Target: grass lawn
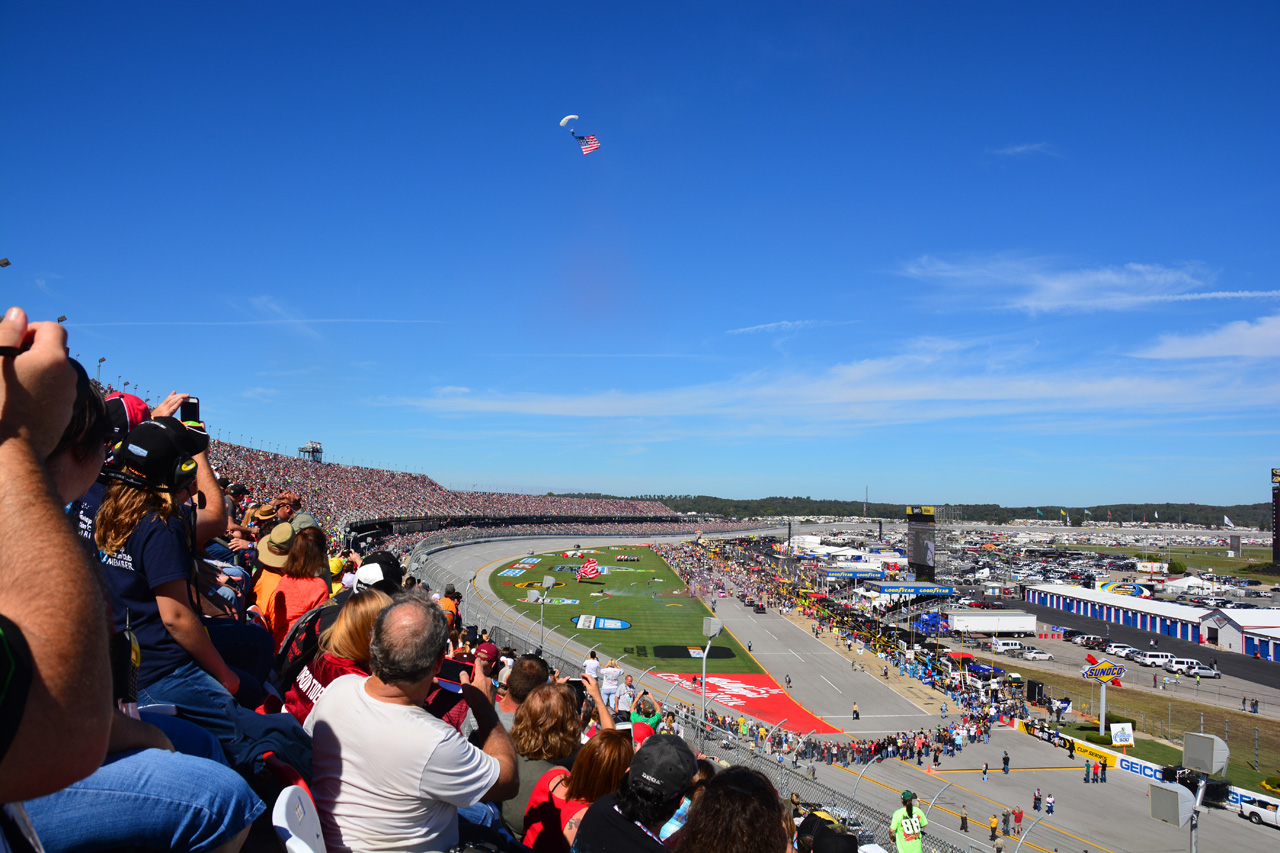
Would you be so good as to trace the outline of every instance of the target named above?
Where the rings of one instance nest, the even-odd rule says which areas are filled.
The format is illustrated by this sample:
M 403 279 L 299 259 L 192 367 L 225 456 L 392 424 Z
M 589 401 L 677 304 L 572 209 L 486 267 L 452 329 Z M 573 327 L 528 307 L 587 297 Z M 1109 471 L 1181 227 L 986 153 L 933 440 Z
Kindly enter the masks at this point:
M 576 633 L 578 642 L 590 647 L 598 643 L 597 655 L 604 661 L 626 655 L 623 667 L 635 671 L 655 667 L 662 672 L 700 673 L 702 660 L 689 654 L 690 646 L 700 651 L 707 642 L 702 633 L 702 619 L 713 614 L 700 600 L 687 596 L 684 584 L 667 563 L 645 546 L 610 546 L 584 551 L 584 557 L 562 557 L 560 552 L 542 553 L 504 563 L 490 574 L 490 586 L 495 594 L 537 623 L 542 607 L 519 600 L 528 598 L 530 590 L 517 586 L 525 582 L 537 588 L 545 576 L 552 575 L 559 585 L 550 592 L 551 599 L 575 600 L 574 604 L 547 604 L 544 609 L 549 648 L 553 650 Z M 765 672 L 727 632 L 716 639 L 707 665 L 707 673 L 732 674 Z M 626 622 L 629 627 L 619 630 L 579 630 L 573 620 L 583 615 Z M 588 556 L 597 560 L 603 573 L 598 579 L 576 581 L 576 569 Z M 618 561 L 617 556 L 639 556 L 639 561 Z M 521 559 L 538 559 L 538 563 L 521 563 Z M 553 631 L 561 639 L 551 640 Z
M 1203 714 L 1203 732 L 1225 739 L 1232 751 L 1225 777 L 1235 785 L 1264 793 L 1259 783 L 1268 776 L 1280 774 L 1280 721 L 1264 716 L 1199 704 L 1185 699 L 1168 698 L 1155 693 L 1111 687 L 1108 691 L 1107 712 L 1136 719 L 1135 734 L 1143 733 L 1164 737 L 1170 733 L 1180 737 L 1183 732 L 1200 732 Z M 1091 696 L 1089 683 L 1082 678 L 1034 670 L 1020 664 L 1018 670 L 1024 677 L 1043 682 L 1051 688 L 1053 697 L 1071 696 L 1075 711 L 1096 714 L 1097 708 L 1087 708 Z M 1138 746 L 1128 753 L 1139 758 L 1165 764 L 1181 764 L 1181 748 L 1137 737 Z M 1097 724 L 1063 725 L 1062 730 L 1097 731 Z M 1252 766 L 1256 729 L 1260 771 L 1255 771 Z

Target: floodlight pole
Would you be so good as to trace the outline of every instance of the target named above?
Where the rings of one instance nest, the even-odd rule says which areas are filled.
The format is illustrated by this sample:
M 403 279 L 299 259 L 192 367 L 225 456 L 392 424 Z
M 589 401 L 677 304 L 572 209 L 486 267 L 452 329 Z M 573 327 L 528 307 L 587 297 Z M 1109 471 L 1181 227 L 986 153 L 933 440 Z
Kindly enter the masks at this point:
M 863 770 L 859 774 L 856 780 L 850 795 L 850 799 L 856 803 L 856 792 L 862 779 L 865 774 L 875 762 L 874 759 L 868 761 Z
M 580 634 L 580 632 L 576 632 L 576 633 L 563 642 L 561 648 L 561 652 L 565 651 L 565 646 L 566 648 L 568 642 L 570 642 Z
M 700 729 L 705 732 L 706 721 L 707 697 L 706 677 L 707 665 L 707 659 L 714 637 L 710 637 L 705 647 L 702 661 L 701 692 L 702 703 L 701 704 L 701 710 Z
M 928 816 L 931 810 L 943 793 L 955 783 L 953 782 L 948 782 L 943 788 L 934 795 L 924 813 L 925 821 L 923 822 L 927 824 Z

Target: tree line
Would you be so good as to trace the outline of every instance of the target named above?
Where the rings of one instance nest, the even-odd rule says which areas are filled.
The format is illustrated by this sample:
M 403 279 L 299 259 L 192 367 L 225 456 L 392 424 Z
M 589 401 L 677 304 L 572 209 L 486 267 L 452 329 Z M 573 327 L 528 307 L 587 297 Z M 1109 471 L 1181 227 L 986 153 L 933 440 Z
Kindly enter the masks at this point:
M 1074 524 L 1086 519 L 1102 522 L 1142 522 L 1169 524 L 1186 523 L 1211 527 L 1222 527 L 1224 514 L 1238 527 L 1271 529 L 1271 507 L 1269 503 L 1224 506 L 1186 503 L 1120 503 L 1105 505 L 1075 506 L 1052 505 L 1007 507 L 996 504 L 954 504 L 961 521 L 994 524 L 1007 523 L 1015 519 L 1043 519 L 1047 522 L 1062 522 L 1064 509 Z M 678 513 L 714 514 L 734 519 L 763 516 L 863 516 L 865 504 L 861 501 L 776 496 L 754 499 L 734 499 L 703 495 L 672 495 L 648 494 L 633 496 L 633 499 L 658 501 Z M 866 515 L 879 518 L 905 518 L 905 505 L 900 503 L 867 502 Z M 569 497 L 615 499 L 619 496 L 594 493 L 572 493 L 560 496 Z

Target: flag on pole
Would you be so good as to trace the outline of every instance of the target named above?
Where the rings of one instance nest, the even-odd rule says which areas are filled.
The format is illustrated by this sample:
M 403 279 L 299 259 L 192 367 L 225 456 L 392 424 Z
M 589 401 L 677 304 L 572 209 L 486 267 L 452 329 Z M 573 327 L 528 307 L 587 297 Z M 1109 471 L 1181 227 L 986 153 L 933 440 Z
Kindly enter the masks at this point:
M 1060 509 L 1060 514 L 1064 516 L 1068 515 L 1067 514 L 1065 510 L 1066 509 Z
M 600 148 L 600 143 L 597 137 L 593 134 L 589 135 L 575 137 L 581 147 L 583 155 L 586 155 Z
M 592 558 L 588 558 L 579 568 L 577 574 L 577 580 L 590 579 L 598 578 L 600 574 L 597 561 Z
M 1037 515 L 1043 517 L 1043 513 L 1038 507 L 1036 510 Z
M 1223 517 L 1225 526 L 1234 530 L 1235 526 L 1225 514 Z
M 1090 515 L 1091 517 L 1092 513 L 1087 509 L 1085 509 L 1084 512 L 1085 515 Z
M 1109 509 L 1108 511 L 1108 515 L 1109 521 L 1112 517 L 1112 513 Z
M 1159 516 L 1158 511 L 1154 511 L 1154 517 L 1157 521 L 1159 518 Z

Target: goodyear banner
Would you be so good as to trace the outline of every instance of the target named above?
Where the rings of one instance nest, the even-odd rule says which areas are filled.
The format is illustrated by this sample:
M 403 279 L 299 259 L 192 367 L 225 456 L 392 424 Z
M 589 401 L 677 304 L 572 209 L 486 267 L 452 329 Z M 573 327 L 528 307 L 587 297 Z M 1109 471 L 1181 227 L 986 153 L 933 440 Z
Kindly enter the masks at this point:
M 881 586 L 877 588 L 880 593 L 888 595 L 917 595 L 948 596 L 954 594 L 954 588 L 947 586 L 933 586 L 911 585 L 909 586 Z

